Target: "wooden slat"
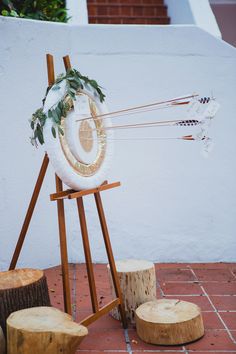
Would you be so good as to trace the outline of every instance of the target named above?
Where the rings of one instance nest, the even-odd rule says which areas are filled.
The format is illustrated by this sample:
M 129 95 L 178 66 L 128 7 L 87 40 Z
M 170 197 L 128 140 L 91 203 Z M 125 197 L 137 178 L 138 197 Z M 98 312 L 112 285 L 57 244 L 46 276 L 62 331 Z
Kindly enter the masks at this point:
M 61 260 L 62 276 L 63 284 L 64 306 L 65 312 L 71 315 L 72 313 L 70 293 L 69 273 L 68 260 L 67 248 L 66 231 L 65 221 L 64 202 L 63 200 L 57 200 L 58 223 L 59 229 L 60 248 Z M 53 56 L 47 53 L 48 80 L 49 85 L 53 85 L 55 81 L 54 64 L 53 60 Z M 55 174 L 56 189 L 57 193 L 63 192 L 63 187 L 61 179 Z
M 86 262 L 87 271 L 89 283 L 90 292 L 93 311 L 94 313 L 98 311 L 99 307 L 98 306 L 98 302 L 97 298 L 95 281 L 93 267 L 91 254 L 87 227 L 85 214 L 83 202 L 82 197 L 81 197 L 77 199 L 77 203 L 80 222 L 82 238 L 84 251 Z
M 48 79 L 48 85 L 50 86 L 54 84 L 55 80 L 54 64 L 53 57 L 51 54 L 47 54 L 46 57 L 47 63 Z
M 110 189 L 117 187 L 118 187 L 122 184 L 119 182 L 115 182 L 113 183 L 108 184 L 103 184 L 100 186 L 95 188 L 79 191 L 69 193 L 68 194 L 66 190 L 65 193 L 55 193 L 50 195 L 50 199 L 53 201 L 60 199 L 74 199 L 82 197 L 88 195 L 96 193 L 102 191 Z
M 117 187 L 118 187 L 122 184 L 119 182 L 114 182 L 114 183 L 102 185 L 96 188 L 85 190 L 84 190 L 70 194 L 68 195 L 68 199 L 73 199 L 77 198 L 91 194 L 97 193 L 97 192 L 106 190 L 111 189 Z
M 69 190 L 65 190 L 61 192 L 57 193 L 50 194 L 50 199 L 51 201 L 55 201 L 59 199 L 65 199 L 65 197 L 66 197 L 70 194 L 74 192 L 76 192 L 72 189 L 67 189 Z
M 63 59 L 64 65 L 66 70 L 70 69 L 71 67 L 70 59 L 68 55 L 66 56 L 64 56 Z
M 91 315 L 87 317 L 83 320 L 81 322 L 82 325 L 87 326 L 91 324 L 104 315 L 120 304 L 120 300 L 118 298 L 110 302 L 106 305 L 99 309 L 96 313 Z
M 103 208 L 101 197 L 99 192 L 98 192 L 94 194 L 94 195 L 98 213 L 101 226 L 105 245 L 108 258 L 112 277 L 114 285 L 115 292 L 117 297 L 120 299 L 120 303 L 119 308 L 122 321 L 124 329 L 125 328 L 127 328 L 127 322 L 124 309 L 121 290 L 119 281 L 116 269 L 115 261 L 114 258 L 111 244 L 108 230 L 106 222 L 105 214 Z
M 60 248 L 61 260 L 62 274 L 63 286 L 64 304 L 65 312 L 66 312 L 71 315 L 72 313 L 71 303 L 70 290 L 69 276 L 68 257 L 67 249 L 66 230 L 65 222 L 64 201 L 62 200 L 57 200 L 58 220 L 59 228 Z M 62 182 L 58 176 L 57 175 L 55 176 L 56 180 L 56 188 L 57 192 L 61 192 L 63 188 L 62 186 Z
M 73 199 L 77 198 L 91 194 L 93 194 L 98 191 L 100 190 L 104 190 L 120 186 L 120 182 L 117 182 L 110 184 L 109 185 L 107 181 L 104 181 L 100 186 L 96 188 L 79 191 L 76 191 L 72 189 L 70 189 L 57 193 L 53 193 L 50 195 L 50 199 L 51 201 L 55 201 L 61 199 Z

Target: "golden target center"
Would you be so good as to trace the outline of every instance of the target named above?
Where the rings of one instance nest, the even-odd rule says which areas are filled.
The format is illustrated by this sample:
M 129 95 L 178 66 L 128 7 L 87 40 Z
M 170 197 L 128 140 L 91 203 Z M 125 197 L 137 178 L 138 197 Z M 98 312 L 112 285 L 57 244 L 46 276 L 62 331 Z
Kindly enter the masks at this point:
M 85 121 L 82 121 L 80 125 L 78 134 L 80 143 L 85 152 L 90 153 L 93 147 L 93 131 L 91 126 L 88 121 L 84 120 Z

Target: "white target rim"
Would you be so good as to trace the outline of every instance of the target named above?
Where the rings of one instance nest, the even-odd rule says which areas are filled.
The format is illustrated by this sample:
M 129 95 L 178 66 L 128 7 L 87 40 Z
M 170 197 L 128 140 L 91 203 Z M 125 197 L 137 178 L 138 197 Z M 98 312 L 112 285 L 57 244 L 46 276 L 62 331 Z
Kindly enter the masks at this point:
M 69 162 L 62 148 L 62 144 L 58 133 L 54 139 L 51 130 L 54 122 L 50 119 L 47 119 L 43 130 L 46 149 L 47 154 L 54 169 L 59 178 L 69 187 L 75 190 L 87 189 L 97 187 L 102 184 L 107 177 L 108 172 L 113 153 L 112 130 L 106 128 L 111 127 L 111 120 L 106 115 L 106 118 L 101 120 L 105 133 L 105 150 L 102 162 L 94 174 L 85 176 L 76 172 Z M 65 95 L 65 84 L 62 82 L 60 90 L 54 91 L 51 89 L 48 93 L 44 106 L 44 111 L 46 114 L 48 110 Z M 88 87 L 81 90 L 79 92 L 88 96 L 95 104 L 98 110 L 101 115 L 108 113 L 106 105 L 100 102 L 99 98 L 93 90 Z M 69 118 L 68 115 L 65 120 Z

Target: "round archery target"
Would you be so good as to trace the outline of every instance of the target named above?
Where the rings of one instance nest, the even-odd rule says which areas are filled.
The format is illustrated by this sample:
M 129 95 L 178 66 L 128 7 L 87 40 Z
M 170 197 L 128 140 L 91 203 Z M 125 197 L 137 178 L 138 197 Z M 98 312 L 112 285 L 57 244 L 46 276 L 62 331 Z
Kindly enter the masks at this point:
M 61 117 L 61 125 L 64 135 L 59 134 L 54 138 L 51 131 L 53 124 L 52 119 L 47 119 L 44 128 L 44 137 L 47 153 L 56 173 L 66 185 L 76 190 L 96 187 L 102 183 L 106 177 L 112 152 L 112 141 L 110 138 L 112 133 L 110 129 L 111 125 L 110 119 L 106 116 L 103 118 L 98 116 L 107 113 L 107 109 L 105 105 L 101 103 L 98 96 L 92 90 L 84 89 L 77 92 L 76 101 L 72 101 L 68 96 L 64 98 L 71 108 L 66 117 Z M 44 110 L 46 112 L 65 95 L 65 85 L 62 85 L 59 91 L 50 90 L 45 101 Z

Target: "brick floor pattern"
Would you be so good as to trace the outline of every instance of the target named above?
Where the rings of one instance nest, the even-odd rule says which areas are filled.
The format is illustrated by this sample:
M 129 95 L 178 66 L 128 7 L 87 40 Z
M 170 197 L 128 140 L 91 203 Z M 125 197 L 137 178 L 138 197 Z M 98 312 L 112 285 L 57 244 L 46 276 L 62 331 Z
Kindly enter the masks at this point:
M 123 329 L 119 321 L 115 320 L 108 314 L 89 326 L 89 334 L 81 344 L 75 353 L 87 354 L 112 353 L 164 353 L 168 354 L 179 353 L 191 354 L 236 353 L 236 263 L 181 264 L 156 264 L 157 288 L 157 298 L 165 298 L 169 299 L 176 298 L 196 303 L 202 308 L 205 330 L 205 334 L 203 338 L 195 342 L 181 346 L 157 346 L 144 343 L 138 337 L 134 328 L 130 326 L 127 330 Z M 74 320 L 78 322 L 87 316 L 92 312 L 85 264 L 70 264 L 70 279 L 73 313 Z M 61 268 L 57 266 L 45 270 L 47 278 L 52 305 L 63 310 L 63 297 Z M 106 264 L 95 264 L 94 269 L 100 307 L 104 305 L 111 300 L 111 296 L 107 273 Z

